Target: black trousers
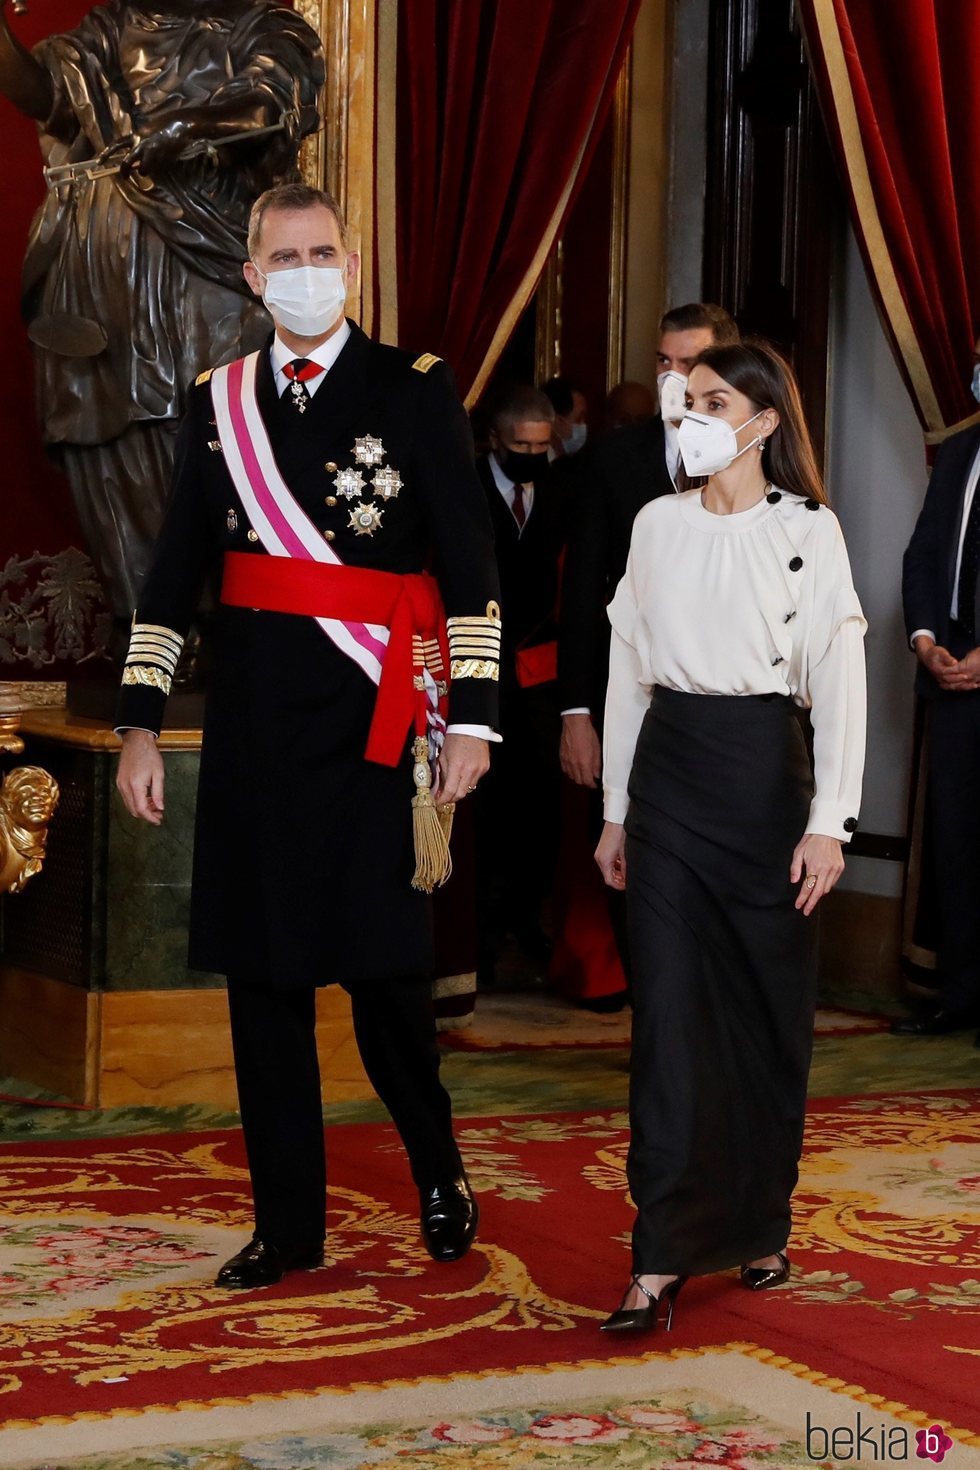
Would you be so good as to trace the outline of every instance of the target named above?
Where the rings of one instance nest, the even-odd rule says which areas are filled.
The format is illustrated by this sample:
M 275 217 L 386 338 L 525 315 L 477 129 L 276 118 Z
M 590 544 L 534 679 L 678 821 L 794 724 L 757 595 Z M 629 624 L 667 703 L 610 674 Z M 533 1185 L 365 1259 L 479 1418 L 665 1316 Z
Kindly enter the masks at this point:
M 980 691 L 942 695 L 930 702 L 927 710 L 929 795 L 933 859 L 935 871 L 939 928 L 938 968 L 941 976 L 940 998 L 943 1009 L 980 1014 Z
M 631 1137 L 627 1173 L 637 1215 L 633 1233 L 633 1269 L 638 1273 L 706 1273 L 755 1260 L 786 1247 L 801 1149 L 816 986 L 816 923 L 794 909 L 796 890 L 788 878 L 792 853 L 806 826 L 812 783 L 803 737 L 788 697 L 681 694 L 657 688 L 640 733 L 629 785 L 630 805 L 626 821 L 628 922 L 633 963 L 633 1031 L 630 1086 Z
M 326 1166 L 319 1069 L 315 1037 L 315 987 L 287 989 L 251 985 L 229 978 L 228 995 L 238 1095 L 254 1201 L 256 1234 L 277 1245 L 294 1248 L 318 1245 L 325 1236 Z M 451 1101 L 438 1076 L 440 1063 L 429 978 L 378 980 L 349 986 L 355 1035 L 367 1076 L 391 1115 L 404 1144 L 415 1183 L 421 1190 L 456 1176 L 461 1166 L 452 1131 Z
M 477 913 L 480 968 L 492 966 L 507 932 L 519 938 L 536 934 L 541 925 L 542 907 L 552 887 L 557 857 L 561 776 L 558 755 L 560 719 L 554 682 L 523 689 L 512 679 L 502 680 L 500 725 L 503 741 L 494 751 L 490 770 L 480 783 L 476 799 Z

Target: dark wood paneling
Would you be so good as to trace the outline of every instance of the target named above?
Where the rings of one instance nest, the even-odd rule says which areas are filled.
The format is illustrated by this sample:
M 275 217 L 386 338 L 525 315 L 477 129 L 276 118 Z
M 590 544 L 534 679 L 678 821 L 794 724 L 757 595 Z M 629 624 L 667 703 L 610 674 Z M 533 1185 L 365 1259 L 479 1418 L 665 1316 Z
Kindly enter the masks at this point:
M 799 376 L 811 431 L 820 452 L 824 434 L 831 264 L 845 209 L 819 112 L 792 0 L 712 0 L 711 21 L 703 289 L 705 299 L 717 301 L 734 313 L 743 331 L 766 337 L 790 356 Z

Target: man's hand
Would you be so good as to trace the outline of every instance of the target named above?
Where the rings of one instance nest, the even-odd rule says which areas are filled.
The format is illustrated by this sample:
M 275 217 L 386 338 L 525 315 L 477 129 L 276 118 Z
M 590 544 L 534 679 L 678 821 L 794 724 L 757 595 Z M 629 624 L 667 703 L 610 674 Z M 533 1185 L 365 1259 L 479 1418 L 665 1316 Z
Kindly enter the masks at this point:
M 489 743 L 477 737 L 459 733 L 448 733 L 446 737 L 438 760 L 432 794 L 437 805 L 442 806 L 461 800 L 475 789 L 481 777 L 488 771 L 490 763 Z
M 808 834 L 803 837 L 794 852 L 791 863 L 790 882 L 801 884 L 794 906 L 808 917 L 822 898 L 835 886 L 844 870 L 844 862 L 841 842 L 831 837 L 817 834 Z
M 559 753 L 561 768 L 565 775 L 577 784 L 594 789 L 598 785 L 601 775 L 602 762 L 600 741 L 590 714 L 563 714 Z
M 146 730 L 131 729 L 122 733 L 122 749 L 116 781 L 117 788 L 129 813 L 158 827 L 163 820 L 164 806 L 164 765 L 154 736 Z
M 617 890 L 625 890 L 626 884 L 625 831 L 623 825 L 606 821 L 604 825 L 602 834 L 595 854 L 595 858 L 607 886 Z
M 958 681 L 951 687 L 967 690 L 974 690 L 980 687 L 980 647 L 972 650 L 957 663 L 954 674 L 950 676 Z
M 915 639 L 914 650 L 919 660 L 943 689 L 954 690 L 969 687 L 965 681 L 965 677 L 959 672 L 961 665 L 948 650 L 941 646 L 925 635 L 921 635 Z

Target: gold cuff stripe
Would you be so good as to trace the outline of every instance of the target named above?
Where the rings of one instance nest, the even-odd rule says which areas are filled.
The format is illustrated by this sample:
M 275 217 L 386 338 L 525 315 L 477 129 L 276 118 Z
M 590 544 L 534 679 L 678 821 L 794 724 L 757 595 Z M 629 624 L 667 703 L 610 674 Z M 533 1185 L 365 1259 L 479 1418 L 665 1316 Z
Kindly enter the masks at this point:
M 140 685 L 154 688 L 163 692 L 166 696 L 170 694 L 172 682 L 171 676 L 156 668 L 144 665 L 132 665 L 123 669 L 122 684 L 126 686 Z
M 174 630 L 162 625 L 146 624 L 133 622 L 131 631 L 133 636 L 147 634 L 160 636 L 175 644 L 179 649 L 183 647 L 184 638 Z
M 135 656 L 143 654 L 160 659 L 176 667 L 180 654 L 162 640 L 143 638 L 131 640 L 128 652 L 128 659 L 133 660 Z
M 481 627 L 500 628 L 499 611 L 496 616 L 455 616 L 447 619 L 447 627 L 451 632 L 454 628 L 467 627 Z
M 490 652 L 496 653 L 500 651 L 501 641 L 490 636 L 467 632 L 458 634 L 449 640 L 450 652 L 454 657 L 462 646 L 473 647 Z
M 484 679 L 499 681 L 499 662 L 485 659 L 465 659 L 453 661 L 451 665 L 451 679 L 455 680 L 467 678 Z

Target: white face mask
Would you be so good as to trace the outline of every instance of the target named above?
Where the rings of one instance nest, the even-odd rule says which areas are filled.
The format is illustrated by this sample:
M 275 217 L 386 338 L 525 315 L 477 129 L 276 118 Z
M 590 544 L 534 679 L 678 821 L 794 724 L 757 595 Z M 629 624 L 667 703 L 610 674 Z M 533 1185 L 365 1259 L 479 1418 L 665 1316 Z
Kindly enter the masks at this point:
M 971 385 L 971 390 L 975 399 L 980 403 L 980 361 L 974 367 Z
M 657 381 L 661 413 L 664 421 L 677 422 L 683 419 L 686 411 L 686 393 L 688 380 L 686 376 L 673 370 L 658 374 Z
M 276 324 L 299 336 L 314 337 L 327 332 L 341 316 L 346 298 L 346 281 L 344 268 L 304 266 L 262 274 L 265 281 L 263 299 Z
M 736 434 L 766 411 L 761 411 L 736 428 L 723 419 L 688 411 L 680 424 L 678 442 L 685 470 L 689 476 L 707 476 L 724 470 L 739 456 L 763 441 L 763 436 L 758 436 L 740 450 L 737 445 Z
M 580 451 L 586 444 L 588 429 L 586 423 L 577 423 L 570 426 L 568 435 L 563 441 L 563 445 L 566 456 Z

